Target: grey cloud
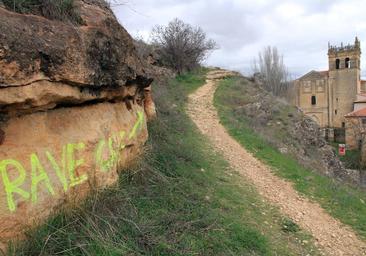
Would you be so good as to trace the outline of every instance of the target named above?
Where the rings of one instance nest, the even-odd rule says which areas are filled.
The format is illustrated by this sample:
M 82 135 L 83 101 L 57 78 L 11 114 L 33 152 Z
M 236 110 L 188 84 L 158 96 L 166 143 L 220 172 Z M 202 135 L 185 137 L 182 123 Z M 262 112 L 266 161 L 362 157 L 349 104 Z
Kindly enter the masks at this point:
M 176 17 L 194 25 L 202 27 L 207 33 L 209 37 L 217 41 L 221 48 L 207 59 L 207 64 L 240 70 L 244 73 L 249 73 L 252 60 L 265 45 L 276 45 L 284 55 L 286 63 L 292 73 L 296 75 L 301 75 L 313 69 L 327 69 L 327 44 L 330 40 L 333 44 L 353 42 L 354 36 L 358 35 L 362 43 L 366 46 L 366 16 L 362 13 L 366 6 L 366 1 L 362 0 L 284 0 L 280 1 L 272 0 L 190 0 L 186 1 L 170 0 L 130 0 L 126 6 L 120 6 L 114 10 L 119 19 L 129 32 L 134 35 L 140 33 L 147 35 L 155 24 L 166 24 L 171 20 Z M 364 73 L 366 75 L 366 62 L 363 61 Z
M 261 34 L 255 29 L 257 28 L 251 26 L 247 21 L 252 17 L 249 13 L 233 2 L 227 1 L 226 2 L 220 1 L 215 2 L 213 1 L 204 1 L 205 5 L 201 5 L 199 9 L 196 9 L 193 13 L 194 15 L 192 19 L 194 23 L 199 24 L 210 35 L 224 48 L 233 51 L 237 50 L 246 45 L 257 41 Z
M 336 4 L 345 0 L 320 0 L 322 1 L 316 0 L 310 0 L 306 1 L 298 0 L 297 2 L 305 4 L 305 5 L 307 9 L 308 13 L 319 13 L 317 12 L 323 13 L 329 11 L 330 8 Z

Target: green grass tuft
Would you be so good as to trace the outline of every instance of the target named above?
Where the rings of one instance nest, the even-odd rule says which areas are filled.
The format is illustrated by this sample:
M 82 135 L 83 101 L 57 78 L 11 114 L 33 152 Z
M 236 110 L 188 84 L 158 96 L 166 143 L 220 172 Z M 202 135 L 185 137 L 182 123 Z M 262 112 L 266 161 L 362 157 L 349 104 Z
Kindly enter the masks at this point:
M 299 231 L 300 229 L 300 227 L 294 222 L 290 219 L 289 218 L 285 218 L 282 223 L 282 229 L 284 232 L 291 233 L 295 233 Z

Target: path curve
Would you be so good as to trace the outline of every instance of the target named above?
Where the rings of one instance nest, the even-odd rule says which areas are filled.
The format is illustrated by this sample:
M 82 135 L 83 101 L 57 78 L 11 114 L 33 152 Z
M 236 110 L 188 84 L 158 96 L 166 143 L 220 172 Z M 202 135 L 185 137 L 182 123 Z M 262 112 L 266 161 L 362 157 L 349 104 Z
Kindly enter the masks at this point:
M 217 87 L 217 81 L 225 77 L 235 75 L 235 74 L 229 71 L 221 70 L 216 70 L 208 73 L 206 84 L 189 96 L 189 102 L 187 108 L 187 112 L 203 134 L 207 136 L 216 149 L 223 155 L 233 168 L 246 177 L 257 188 L 258 192 L 272 204 L 279 207 L 282 213 L 292 219 L 303 229 L 311 233 L 316 241 L 315 243 L 324 255 L 351 256 L 359 256 L 366 255 L 366 244 L 358 238 L 354 232 L 349 227 L 344 225 L 332 217 L 321 208 L 319 204 L 310 201 L 299 194 L 290 183 L 274 175 L 269 167 L 265 165 L 255 158 L 228 134 L 225 128 L 220 124 L 217 112 L 213 105 L 214 94 Z

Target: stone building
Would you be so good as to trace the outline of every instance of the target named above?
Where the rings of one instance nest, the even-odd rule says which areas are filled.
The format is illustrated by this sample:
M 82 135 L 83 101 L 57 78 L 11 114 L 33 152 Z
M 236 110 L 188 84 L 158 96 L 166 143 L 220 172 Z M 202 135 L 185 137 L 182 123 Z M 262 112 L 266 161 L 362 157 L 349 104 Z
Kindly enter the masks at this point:
M 345 138 L 346 119 L 346 115 L 354 111 L 354 104 L 365 91 L 365 82 L 361 80 L 361 47 L 360 42 L 357 37 L 353 45 L 328 46 L 328 52 L 329 70 L 325 71 L 312 71 L 303 76 L 295 81 L 296 94 L 295 103 L 307 115 L 317 122 L 323 130 L 326 137 L 337 142 L 344 142 Z
M 350 113 L 345 116 L 346 118 L 346 142 L 348 149 L 363 149 L 366 145 L 363 144 L 365 144 L 366 134 L 366 108 L 361 108 Z

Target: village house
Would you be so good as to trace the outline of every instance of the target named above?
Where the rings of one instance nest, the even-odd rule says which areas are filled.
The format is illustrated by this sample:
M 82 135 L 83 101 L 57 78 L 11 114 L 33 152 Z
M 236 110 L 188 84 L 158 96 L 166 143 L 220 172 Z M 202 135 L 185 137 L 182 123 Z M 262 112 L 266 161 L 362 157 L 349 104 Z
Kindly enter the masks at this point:
M 362 149 L 362 148 L 364 141 L 365 132 L 366 124 L 366 108 L 362 108 L 346 115 L 346 133 L 345 131 L 346 138 L 346 142 L 349 149 Z
M 354 44 L 336 46 L 328 45 L 328 54 L 329 70 L 323 71 L 312 71 L 301 77 L 295 81 L 296 94 L 295 103 L 303 112 L 319 124 L 325 136 L 329 140 L 342 143 L 345 142 L 349 148 L 356 148 L 360 146 L 361 134 L 358 133 L 360 127 L 354 125 L 366 125 L 366 81 L 361 81 L 361 44 L 356 36 Z

